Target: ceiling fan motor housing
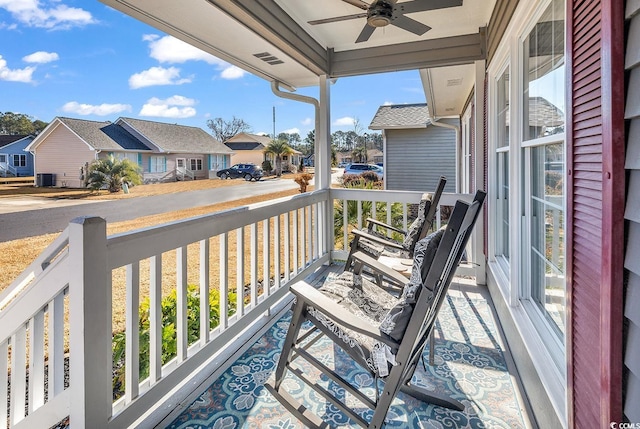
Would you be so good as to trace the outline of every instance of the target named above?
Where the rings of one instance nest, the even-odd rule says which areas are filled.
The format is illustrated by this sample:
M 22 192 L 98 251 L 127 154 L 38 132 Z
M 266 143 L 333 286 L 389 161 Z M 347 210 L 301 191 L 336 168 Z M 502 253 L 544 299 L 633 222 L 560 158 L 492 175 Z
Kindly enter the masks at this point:
M 375 27 L 383 27 L 389 25 L 392 19 L 393 15 L 393 10 L 394 6 L 392 2 L 384 0 L 379 0 L 373 4 L 367 11 L 367 21 L 370 26 Z

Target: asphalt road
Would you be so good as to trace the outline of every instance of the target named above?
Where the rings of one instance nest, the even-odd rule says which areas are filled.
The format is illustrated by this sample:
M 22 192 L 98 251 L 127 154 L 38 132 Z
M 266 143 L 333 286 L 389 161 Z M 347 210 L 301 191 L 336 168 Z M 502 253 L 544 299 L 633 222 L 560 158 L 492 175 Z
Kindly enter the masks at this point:
M 162 195 L 121 200 L 104 201 L 79 204 L 75 201 L 70 201 L 67 205 L 63 199 L 49 205 L 43 201 L 37 209 L 25 210 L 18 198 L 14 202 L 16 211 L 11 211 L 10 203 L 0 200 L 0 242 L 63 231 L 72 219 L 82 216 L 99 216 L 104 218 L 109 222 L 125 221 L 139 217 L 208 205 L 290 189 L 294 189 L 299 186 L 291 180 L 275 179 L 256 182 L 244 182 L 237 186 Z

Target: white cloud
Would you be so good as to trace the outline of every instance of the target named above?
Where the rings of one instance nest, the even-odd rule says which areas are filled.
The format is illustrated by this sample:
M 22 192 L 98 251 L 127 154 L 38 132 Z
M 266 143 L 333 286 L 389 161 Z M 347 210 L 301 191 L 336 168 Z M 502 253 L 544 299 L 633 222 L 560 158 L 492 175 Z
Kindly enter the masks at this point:
M 176 38 L 172 36 L 165 36 L 161 37 L 154 34 L 143 35 L 143 41 L 148 42 L 150 50 L 150 57 L 162 63 L 177 64 L 181 64 L 190 61 L 202 61 L 215 66 L 220 72 L 220 77 L 224 79 L 235 79 L 242 78 L 246 72 L 245 71 Z
M 50 52 L 38 51 L 26 56 L 21 59 L 24 61 L 30 63 L 36 63 L 43 64 L 55 61 L 57 61 L 59 58 L 58 54 L 54 52 Z
M 282 133 L 291 134 L 298 134 L 300 133 L 300 129 L 296 128 L 292 128 L 290 129 L 289 129 L 282 131 Z
M 262 132 L 257 132 L 256 135 L 265 136 L 269 136 L 270 134 L 268 132 L 260 131 Z
M 175 95 L 164 100 L 154 97 L 148 100 L 143 106 L 139 114 L 141 116 L 147 116 L 169 118 L 188 118 L 196 115 L 196 109 L 192 106 L 196 104 L 195 100 L 183 96 Z
M 180 78 L 180 69 L 175 67 L 164 68 L 162 67 L 152 67 L 149 69 L 133 75 L 129 78 L 129 85 L 131 89 L 136 89 L 149 86 L 164 85 L 179 85 L 192 82 L 190 78 Z
M 352 126 L 356 123 L 355 122 L 354 118 L 350 117 L 343 117 L 335 120 L 332 125 L 337 126 Z
M 389 101 L 385 101 L 383 104 L 383 106 L 389 106 L 394 104 L 393 102 Z
M 161 63 L 184 63 L 188 61 L 204 61 L 210 64 L 217 65 L 227 65 L 227 63 L 214 56 L 203 51 L 172 36 L 168 36 L 160 37 L 156 35 L 144 35 L 143 40 L 149 42 L 150 53 L 150 57 L 157 60 Z
M 76 26 L 82 26 L 96 22 L 91 13 L 83 9 L 74 7 L 70 7 L 57 1 L 21 0 L 0 0 L 0 8 L 4 9 L 10 13 L 14 19 L 30 27 L 34 27 L 50 29 L 66 29 Z M 45 3 L 44 7 L 41 3 Z
M 82 104 L 75 101 L 66 103 L 62 107 L 63 112 L 72 113 L 83 115 L 89 115 L 106 116 L 125 111 L 131 111 L 132 109 L 130 105 L 126 104 L 108 104 L 104 103 L 99 105 Z
M 305 126 L 309 126 L 312 125 L 313 121 L 313 119 L 309 117 L 307 117 L 301 121 L 301 124 Z
M 12 69 L 8 68 L 6 60 L 0 55 L 0 80 L 18 82 L 28 83 L 32 82 L 32 77 L 33 73 L 36 69 L 35 67 L 29 66 L 22 69 Z
M 245 75 L 245 71 L 236 66 L 231 65 L 223 70 L 220 75 L 223 79 L 227 79 L 229 80 L 241 78 Z

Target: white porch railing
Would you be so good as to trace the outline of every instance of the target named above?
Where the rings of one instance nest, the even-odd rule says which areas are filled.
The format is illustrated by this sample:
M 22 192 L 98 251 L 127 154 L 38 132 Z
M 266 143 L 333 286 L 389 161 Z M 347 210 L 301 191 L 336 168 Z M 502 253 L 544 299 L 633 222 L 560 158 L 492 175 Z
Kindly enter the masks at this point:
M 184 180 L 186 176 L 187 177 L 191 178 L 193 181 L 195 178 L 195 172 L 191 170 L 186 167 L 176 167 L 176 175 L 180 180 Z
M 286 285 L 310 274 L 334 256 L 339 259 L 347 244 L 346 237 L 335 251 L 332 244 L 335 206 L 355 201 L 355 223 L 360 224 L 368 216 L 365 201 L 374 201 L 377 208 L 372 215 L 382 220 L 401 218 L 405 227 L 410 220 L 409 205 L 419 202 L 421 193 L 342 190 L 322 190 L 255 205 L 247 206 L 150 228 L 107 237 L 105 221 L 99 218 L 78 218 L 0 297 L 0 415 L 9 416 L 9 420 L 0 419 L 0 427 L 49 427 L 69 415 L 72 427 L 119 428 L 138 424 L 155 407 L 180 388 L 194 389 L 189 380 L 205 366 L 222 364 L 213 358 L 219 351 L 238 346 L 233 340 L 282 300 L 291 298 Z M 121 398 L 113 400 L 112 335 L 113 331 L 124 331 L 124 388 Z M 172 327 L 163 322 L 161 302 L 167 289 L 175 290 L 177 306 Z M 140 302 L 147 299 L 148 305 L 148 340 L 140 341 Z M 163 337 L 168 330 L 175 330 L 175 356 L 163 356 Z M 210 326 L 210 294 L 218 292 L 219 324 Z M 189 310 L 198 307 L 197 338 L 190 337 Z M 467 196 L 444 194 L 440 205 L 452 205 L 456 199 Z M 119 316 L 114 296 L 124 295 L 124 313 Z M 148 361 L 148 377 L 140 375 L 141 359 Z M 69 385 L 65 388 L 65 357 L 69 357 Z M 189 294 L 190 284 L 197 288 L 196 303 Z M 354 217 L 342 217 L 342 225 L 348 224 Z M 11 390 L 7 389 L 9 373 L 11 378 Z

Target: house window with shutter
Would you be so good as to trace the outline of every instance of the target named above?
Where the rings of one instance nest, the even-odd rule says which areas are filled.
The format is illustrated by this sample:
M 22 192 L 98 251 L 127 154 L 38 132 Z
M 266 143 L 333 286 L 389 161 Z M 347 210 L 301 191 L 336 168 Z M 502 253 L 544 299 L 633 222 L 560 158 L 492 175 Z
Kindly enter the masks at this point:
M 166 161 L 164 156 L 150 156 L 149 159 L 149 171 L 152 173 L 162 173 L 166 172 Z

